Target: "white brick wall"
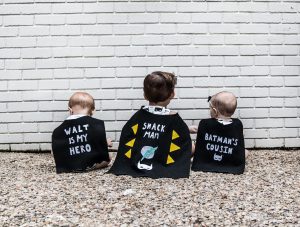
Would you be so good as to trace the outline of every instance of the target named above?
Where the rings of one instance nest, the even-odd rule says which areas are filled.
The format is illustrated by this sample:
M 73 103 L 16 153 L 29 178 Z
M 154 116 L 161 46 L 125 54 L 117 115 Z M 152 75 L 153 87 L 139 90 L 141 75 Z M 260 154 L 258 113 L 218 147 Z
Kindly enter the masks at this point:
M 188 124 L 197 124 L 200 119 L 208 117 L 207 96 L 222 90 L 233 91 L 239 98 L 239 107 L 235 115 L 243 121 L 245 129 L 246 146 L 251 147 L 300 147 L 300 47 L 300 0 L 228 0 L 224 1 L 176 0 L 161 1 L 155 0 L 54 0 L 0 0 L 0 150 L 25 150 L 50 149 L 51 132 L 67 115 L 67 100 L 74 91 L 83 90 L 91 93 L 96 98 L 97 117 L 105 120 L 108 135 L 117 141 L 122 127 L 135 110 L 145 103 L 142 93 L 143 76 L 154 70 L 164 70 L 176 73 L 178 77 L 176 97 L 169 107 L 179 111 Z

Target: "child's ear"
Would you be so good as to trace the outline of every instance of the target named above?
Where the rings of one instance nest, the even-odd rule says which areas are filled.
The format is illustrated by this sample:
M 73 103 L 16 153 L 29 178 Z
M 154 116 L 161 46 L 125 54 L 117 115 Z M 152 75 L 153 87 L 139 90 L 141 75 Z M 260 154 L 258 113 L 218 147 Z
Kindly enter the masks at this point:
M 69 107 L 68 106 L 68 110 L 71 116 L 73 114 L 73 110 Z

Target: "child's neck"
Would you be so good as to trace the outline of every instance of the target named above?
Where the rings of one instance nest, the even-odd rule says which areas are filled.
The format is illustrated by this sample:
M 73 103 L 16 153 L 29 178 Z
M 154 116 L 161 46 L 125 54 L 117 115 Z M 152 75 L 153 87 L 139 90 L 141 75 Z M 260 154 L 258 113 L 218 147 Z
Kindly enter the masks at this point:
M 169 105 L 163 102 L 153 103 L 155 102 L 149 102 L 149 104 L 147 105 L 152 106 L 158 106 L 167 108 L 167 105 Z
M 219 115 L 216 117 L 216 119 L 221 120 L 222 120 L 226 121 L 231 120 L 231 116 L 229 117 L 223 115 Z

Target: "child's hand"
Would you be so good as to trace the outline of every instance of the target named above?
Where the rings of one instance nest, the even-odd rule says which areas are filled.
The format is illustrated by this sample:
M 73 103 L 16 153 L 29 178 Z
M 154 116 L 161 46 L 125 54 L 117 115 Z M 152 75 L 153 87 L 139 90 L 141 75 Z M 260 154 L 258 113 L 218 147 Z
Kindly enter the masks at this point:
M 107 142 L 108 147 L 112 147 L 113 145 L 112 140 L 113 139 L 109 138 L 108 137 Z
M 197 133 L 198 129 L 198 126 L 194 125 L 190 126 L 189 127 L 190 134 L 191 133 L 194 134 L 192 133 Z

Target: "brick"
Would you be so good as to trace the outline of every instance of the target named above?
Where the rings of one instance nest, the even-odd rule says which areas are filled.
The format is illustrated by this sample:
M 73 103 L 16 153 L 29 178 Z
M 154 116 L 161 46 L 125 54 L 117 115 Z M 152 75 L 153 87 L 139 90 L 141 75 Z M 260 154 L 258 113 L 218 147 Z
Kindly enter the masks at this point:
M 171 2 L 147 2 L 146 5 L 146 11 L 149 12 L 176 12 L 176 4 L 175 4 Z
M 18 60 L 20 59 L 15 60 L 9 59 L 5 61 L 5 69 L 34 69 L 35 67 L 35 60 L 31 59 L 22 59 Z
M 47 26 L 33 26 L 31 27 L 27 26 L 25 27 L 19 27 L 19 35 L 24 37 L 31 36 L 48 36 L 50 34 L 49 27 Z
M 178 51 L 177 52 L 177 47 L 171 46 L 148 46 L 147 49 L 147 55 L 150 56 L 172 56 L 177 55 Z
M 129 35 L 133 35 L 144 34 L 144 26 L 142 25 L 129 25 L 125 24 L 127 25 L 114 25 L 113 30 L 114 34 L 120 35 L 124 35 L 128 34 Z
M 22 48 L 21 53 L 21 57 L 24 59 L 28 59 L 45 58 L 50 58 L 52 55 L 52 50 L 49 48 Z
M 44 101 L 40 102 L 39 103 L 39 107 L 38 105 L 39 111 L 67 111 L 67 103 L 64 101 L 54 101 L 50 102 L 46 101 L 47 102 Z M 39 125 L 39 129 L 41 130 L 40 123 Z
M 52 149 L 51 143 L 39 143 L 39 147 L 41 151 L 51 151 Z
M 291 107 L 300 106 L 300 99 L 297 97 L 294 97 L 290 98 L 284 98 L 284 106 L 287 107 Z
M 32 111 L 33 112 L 38 110 L 38 106 L 37 103 L 31 102 L 10 102 L 12 103 L 8 103 L 7 106 L 8 106 L 7 109 L 8 112 L 28 112 Z
M 113 68 L 88 68 L 84 70 L 84 76 L 88 78 L 96 77 L 97 78 L 101 77 L 101 78 L 105 77 L 109 77 L 111 78 L 115 76 L 115 69 Z
M 239 27 L 239 32 L 243 34 L 268 34 L 269 32 L 269 25 L 265 24 L 240 24 Z
M 177 26 L 177 33 L 182 34 L 206 34 L 208 29 L 207 30 L 207 25 L 203 24 L 180 24 L 178 25 Z
M 135 13 L 141 12 L 145 12 L 146 10 L 146 4 L 144 2 L 138 3 L 127 3 L 129 2 L 124 3 L 118 2 L 119 3 L 115 3 L 114 7 L 114 11 L 117 12 Z
M 205 55 L 205 56 L 209 54 L 209 48 L 206 46 L 202 46 L 203 45 L 199 46 L 190 46 L 192 47 L 180 46 L 178 48 L 178 55 L 187 56 L 198 56 Z
M 280 24 L 276 25 L 270 25 L 270 33 L 273 34 L 295 34 L 299 33 L 299 26 L 295 24 Z
M 159 14 L 155 13 L 136 13 L 134 14 L 129 14 L 128 17 L 128 22 L 131 24 L 141 24 L 154 23 L 158 23 L 159 21 Z
M 300 138 L 285 138 L 285 147 L 300 147 Z
M 80 89 L 85 88 L 89 89 L 94 88 L 100 88 L 100 79 L 74 79 L 70 80 L 70 88 L 73 89 Z
M 11 133 L 19 133 L 34 132 L 38 132 L 38 124 L 36 123 L 9 123 L 8 126 L 8 132 Z
M 22 78 L 25 79 L 49 79 L 53 77 L 53 75 L 52 70 L 48 69 L 50 70 L 46 69 L 46 70 L 41 69 L 39 70 L 23 70 L 22 74 Z
M 22 95 L 21 97 L 20 92 L 4 92 L 0 91 L 0 101 L 3 102 L 21 101 L 22 101 Z
M 240 12 L 267 12 L 268 10 L 268 3 L 264 2 L 263 3 L 253 2 L 242 2 L 238 3 L 238 8 Z
M 225 60 L 224 63 L 225 66 L 242 66 L 253 65 L 254 61 L 254 58 L 252 57 L 248 57 L 242 56 L 244 57 L 225 57 L 224 60 Z
M 131 90 L 125 89 L 117 89 L 117 99 L 123 100 L 124 99 L 130 99 L 128 100 L 133 99 L 144 99 L 144 97 L 142 89 L 129 89 Z
M 131 79 L 129 78 L 119 78 L 115 79 L 102 79 L 101 82 L 101 88 L 130 88 L 131 86 Z
M 12 145 L 6 144 L 0 144 L 0 151 L 10 151 L 10 146 Z
M 53 14 L 51 15 L 39 15 L 35 16 L 35 21 L 34 21 L 36 25 L 61 25 L 65 24 L 65 16 L 63 15 L 57 15 Z
M 168 45 L 178 45 L 191 44 L 192 40 L 193 39 L 189 36 L 181 35 L 177 36 L 164 36 L 163 40 L 163 44 Z
M 238 3 L 236 2 L 231 2 L 221 3 L 221 4 L 216 2 L 216 3 L 214 2 L 210 2 L 208 5 L 208 11 L 215 12 L 227 12 L 225 11 L 233 12 L 237 10 L 238 10 Z
M 115 55 L 118 56 L 145 56 L 146 54 L 146 49 L 145 47 L 141 47 L 138 46 L 134 47 L 116 47 L 115 50 Z
M 211 67 L 209 72 L 211 76 L 239 76 L 240 74 L 240 72 L 238 68 L 236 67 Z
M 244 130 L 245 129 L 250 129 L 254 128 L 254 119 L 240 119 L 242 122 Z
M 224 44 L 224 35 L 220 34 L 216 35 L 199 35 L 194 38 L 194 44 L 198 44 L 211 45 L 215 45 Z
M 21 122 L 22 120 L 22 114 L 20 113 L 0 113 L 1 121 L 3 123 L 17 122 Z
M 48 59 L 37 59 L 36 62 L 36 68 L 41 69 L 48 69 L 61 68 L 65 68 L 67 66 L 67 62 L 66 59 L 58 58 L 52 58 Z
M 212 57 L 205 56 L 203 57 L 195 57 L 194 60 L 194 65 L 197 66 L 223 66 L 224 62 L 223 57 L 216 57 L 212 56 Z
M 67 38 L 65 37 L 37 37 L 36 42 L 37 47 L 57 47 L 66 46 L 67 44 Z
M 289 87 L 286 88 L 282 87 L 280 88 L 270 88 L 270 96 L 273 97 L 293 97 L 297 96 L 298 92 L 297 88 Z
M 94 3 L 84 3 L 83 6 L 83 12 L 88 13 L 111 13 L 115 10 L 114 9 L 113 3 L 107 2 L 98 2 Z
M 255 86 L 258 87 L 271 87 L 275 86 L 279 87 L 283 86 L 284 82 L 283 78 L 281 77 L 273 78 L 275 77 L 258 77 L 260 78 L 255 78 Z
M 82 4 L 78 3 L 67 3 L 63 4 L 53 4 L 52 7 L 52 13 L 55 14 L 66 14 L 81 13 L 82 11 Z
M 48 100 L 46 101 L 52 100 L 52 91 L 25 91 L 22 93 L 22 97 L 24 101 L 35 101 Z
M 250 148 L 255 147 L 255 140 L 253 139 L 245 139 L 245 148 Z
M 197 13 L 201 11 L 203 12 L 207 12 L 208 10 L 208 4 L 205 2 L 178 2 L 177 5 L 177 12 L 190 12 Z M 169 4 L 176 5 L 172 3 L 171 3 Z M 168 7 L 167 9 L 169 9 Z
M 287 35 L 289 36 L 285 36 L 284 44 L 300 44 L 300 35 Z
M 176 25 L 174 24 L 146 24 L 145 27 L 145 33 L 148 34 L 175 34 L 177 30 L 176 29 Z
M 268 148 L 283 147 L 285 143 L 284 144 L 284 139 L 276 138 L 278 139 L 255 139 L 255 147 L 260 148 Z
M 13 37 L 18 35 L 18 28 L 14 27 L 0 27 L 0 37 Z
M 52 112 L 34 112 L 32 113 L 24 113 L 22 114 L 23 118 L 23 121 L 26 122 L 44 122 L 51 121 L 53 120 L 52 116 Z
M 284 121 L 284 126 L 287 128 L 300 128 L 300 118 L 285 118 Z M 280 125 L 281 127 L 283 126 L 281 125 Z
M 284 38 L 286 38 L 282 35 L 256 35 L 255 34 L 254 39 L 255 44 L 261 44 L 270 45 L 283 44 L 284 42 Z
M 284 82 L 285 80 L 284 84 L 285 86 L 289 86 L 293 87 L 295 86 L 297 87 L 298 86 L 299 88 L 300 84 L 300 79 L 298 75 L 298 77 L 296 76 L 292 77 L 284 77 Z
M 10 38 L 5 40 L 5 47 L 10 47 L 14 48 L 23 47 L 35 47 L 36 45 L 36 38 L 30 37 L 13 37 L 15 38 Z
M 222 14 L 220 13 L 209 13 L 211 12 L 203 13 L 197 13 L 197 12 L 192 14 L 192 22 L 195 23 L 221 23 L 223 21 Z M 195 10 L 197 9 L 199 8 L 195 8 Z
M 99 61 L 99 66 L 102 67 L 129 67 L 130 65 L 130 61 L 129 57 L 117 57 L 119 58 L 113 57 L 108 57 L 104 58 L 101 58 Z
M 297 137 L 298 135 L 298 129 L 296 128 L 279 128 L 275 129 L 271 129 L 269 130 L 270 132 L 270 138 L 282 138 Z
M 253 36 L 251 35 L 225 35 L 225 44 L 235 45 L 236 44 L 243 44 L 241 45 L 249 44 L 253 44 L 254 42 Z M 243 47 L 242 45 L 241 47 Z
M 282 107 L 284 104 L 284 99 L 282 98 L 263 98 L 259 97 L 255 99 L 255 106 L 260 108 L 261 107 Z
M 255 128 L 273 128 L 282 127 L 284 122 L 282 118 L 268 118 L 266 119 L 255 119 Z
M 131 66 L 160 66 L 162 65 L 162 61 L 161 57 L 134 57 L 132 58 L 131 59 Z
M 36 152 L 40 151 L 40 149 L 39 144 L 11 144 L 11 150 L 14 151 L 22 151 L 24 152 L 29 151 L 36 151 Z
M 253 78 L 243 77 L 227 77 L 225 78 L 224 79 L 224 86 L 229 87 L 252 87 L 254 84 L 254 80 Z
M 231 56 L 237 55 L 239 54 L 239 50 L 238 46 L 210 46 L 210 55 L 214 55 Z
M 181 89 L 177 89 L 178 96 L 181 98 L 207 98 L 208 96 L 208 89 L 198 88 L 179 88 Z
M 50 26 L 50 32 L 51 36 L 66 36 L 77 35 L 81 35 L 81 30 L 80 26 L 76 25 L 64 25 L 60 26 Z
M 282 19 L 281 14 L 265 13 L 254 13 L 250 14 L 252 15 L 252 23 L 272 23 L 270 24 L 277 23 L 281 23 Z
M 271 109 L 270 110 L 270 117 L 284 117 L 282 118 L 296 117 L 298 116 L 297 109 L 298 108 L 273 108 Z
M 120 46 L 127 45 L 129 46 L 131 42 L 131 37 L 129 36 L 104 36 L 100 37 L 100 45 L 105 46 Z M 132 44 L 134 44 L 134 43 L 132 40 Z M 136 37 L 132 38 L 134 39 Z M 144 44 L 143 42 L 142 46 Z M 147 44 L 147 41 L 146 42 Z
M 66 23 L 69 24 L 96 24 L 97 20 L 97 16 L 93 14 L 69 14 L 71 15 L 66 15 Z
M 162 23 L 190 23 L 191 21 L 191 14 L 185 13 L 175 13 L 177 14 L 171 13 L 163 13 L 165 14 L 161 14 L 160 21 Z
M 299 47 L 298 46 L 288 45 L 284 45 L 280 46 L 276 45 L 277 46 L 270 46 L 270 54 L 273 55 L 298 55 L 299 51 Z
M 267 88 L 241 88 L 240 91 L 240 97 L 265 97 L 269 96 L 269 89 Z
M 98 38 L 99 37 L 87 36 L 83 36 L 81 37 L 69 37 L 68 40 L 68 45 L 72 47 L 89 47 L 98 46 L 99 41 Z
M 15 90 L 37 90 L 38 88 L 38 81 L 34 80 L 20 80 L 16 81 L 9 81 L 8 84 L 8 90 L 14 91 Z
M 269 130 L 267 129 L 244 129 L 244 138 L 247 139 L 265 138 L 268 138 L 269 132 Z
M 283 65 L 284 63 L 284 58 L 281 56 L 257 56 L 253 59 L 255 59 L 255 65 L 270 65 L 274 66 L 279 65 Z
M 238 13 L 234 12 L 232 13 L 223 13 L 223 22 L 226 23 L 249 23 L 250 20 L 251 22 L 251 18 L 252 14 L 248 13 Z
M 3 18 L 3 22 L 4 26 L 12 26 L 29 25 L 33 25 L 34 19 L 35 18 L 31 15 L 17 15 L 15 16 L 6 16 Z
M 78 57 L 82 56 L 83 52 L 81 47 L 57 47 L 59 48 L 54 48 L 52 49 L 53 53 L 53 57 Z
M 285 57 L 284 61 L 284 65 L 287 65 L 290 66 L 288 65 L 295 66 L 293 65 L 298 66 L 300 65 L 300 57 L 298 56 L 289 56 Z
M 8 124 L 1 124 L 0 127 L 0 133 L 7 133 L 8 131 Z
M 42 90 L 48 90 L 52 89 L 54 90 L 58 89 L 56 90 L 65 89 L 69 89 L 69 80 L 40 80 L 39 83 L 39 89 Z
M 25 144 L 27 142 L 37 142 L 35 143 L 44 142 L 51 142 L 51 133 L 28 133 L 24 134 L 24 140 Z
M 179 110 L 178 112 L 181 117 L 186 120 L 201 119 L 210 117 L 209 116 L 209 111 L 207 110 Z
M 0 59 L 7 59 L 20 58 L 20 49 L 15 48 L 13 49 L 6 48 L 4 49 L 0 49 Z
M 70 58 L 67 60 L 67 64 L 69 68 L 93 68 L 98 66 L 98 58 Z
M 246 67 L 241 67 L 241 75 L 246 76 L 265 76 L 269 75 L 269 67 L 265 66 L 244 66 Z
M 0 144 L 11 143 L 22 143 L 23 141 L 23 134 L 0 134 Z
M 146 68 L 141 67 L 139 68 L 123 68 L 120 67 L 116 68 L 116 77 L 142 77 L 144 78 L 148 72 L 146 69 Z
M 128 15 L 126 14 L 99 14 L 101 15 L 97 15 L 97 24 L 127 24 L 128 22 Z
M 209 24 L 208 29 L 210 33 L 215 34 L 221 33 L 222 34 L 232 34 L 237 33 L 239 32 L 239 28 L 237 24 Z
M 106 122 L 105 126 L 107 131 L 116 131 L 122 129 L 126 122 L 127 121 L 113 121 L 115 122 L 108 121 L 110 122 Z
M 104 111 L 99 111 L 95 113 L 94 117 L 97 118 L 98 118 L 105 121 L 115 121 L 116 119 L 115 115 L 116 115 L 114 111 L 110 111 L 102 110 Z
M 162 61 L 162 65 L 167 66 L 188 66 L 192 65 L 193 59 L 192 57 L 163 57 Z
M 0 86 L 0 90 L 5 91 L 3 90 L 8 90 L 8 81 L 1 81 Z
M 253 45 L 249 46 L 251 45 L 243 45 L 245 46 L 240 46 L 240 55 L 244 55 L 257 56 L 269 55 L 270 51 L 269 50 L 269 46 L 265 46 L 259 45 L 260 46 Z
M 125 121 L 129 120 L 135 112 L 132 110 L 127 110 L 129 111 L 125 110 L 126 111 L 121 110 L 123 111 L 116 111 L 116 119 L 122 121 L 122 120 Z
M 122 109 L 124 110 L 131 109 L 131 101 L 129 100 L 113 100 L 109 101 L 107 100 L 103 100 L 102 103 L 102 109 L 107 110 L 122 110 Z
M 278 13 L 281 12 L 286 13 L 284 12 L 291 13 L 295 13 L 297 12 L 297 8 L 295 4 L 288 3 L 284 2 L 273 2 L 269 3 L 269 10 L 270 12 L 274 12 Z

